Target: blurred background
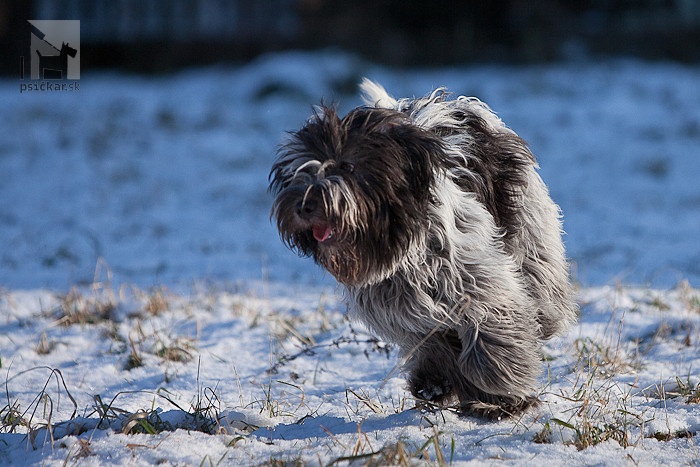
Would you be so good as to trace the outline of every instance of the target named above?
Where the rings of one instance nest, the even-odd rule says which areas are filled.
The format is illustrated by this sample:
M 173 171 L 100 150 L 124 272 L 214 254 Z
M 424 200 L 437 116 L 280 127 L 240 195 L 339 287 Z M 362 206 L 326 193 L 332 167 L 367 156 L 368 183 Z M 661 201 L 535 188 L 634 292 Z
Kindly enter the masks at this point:
M 354 0 L 22 0 L 3 0 L 0 4 L 0 39 L 12 57 L 21 53 L 20 39 L 23 19 L 81 19 L 81 44 L 86 49 L 81 63 L 88 68 L 117 67 L 140 72 L 167 71 L 185 66 L 248 60 L 262 53 L 293 48 L 318 49 L 333 46 L 359 53 L 369 59 L 392 65 L 439 65 L 470 62 L 508 62 L 527 63 L 594 56 L 625 54 L 649 59 L 700 60 L 700 2 L 693 0 L 501 0 L 490 1 Z M 3 60 L 3 72 L 16 73 L 16 62 Z
M 285 250 L 269 220 L 268 170 L 287 131 L 299 128 L 320 99 L 338 102 L 342 112 L 360 104 L 356 85 L 364 75 L 379 81 L 395 96 L 422 95 L 439 86 L 486 101 L 506 123 L 530 143 L 541 164 L 541 174 L 564 213 L 565 239 L 575 281 L 585 286 L 625 283 L 671 287 L 682 281 L 700 283 L 700 0 L 577 0 L 439 1 L 374 0 L 0 0 L 0 103 L 0 288 L 65 288 L 90 283 L 110 271 L 114 280 L 143 286 L 189 284 L 199 281 L 330 284 L 334 281 L 311 262 Z M 72 92 L 21 92 L 20 57 L 27 55 L 28 20 L 80 20 L 79 90 Z

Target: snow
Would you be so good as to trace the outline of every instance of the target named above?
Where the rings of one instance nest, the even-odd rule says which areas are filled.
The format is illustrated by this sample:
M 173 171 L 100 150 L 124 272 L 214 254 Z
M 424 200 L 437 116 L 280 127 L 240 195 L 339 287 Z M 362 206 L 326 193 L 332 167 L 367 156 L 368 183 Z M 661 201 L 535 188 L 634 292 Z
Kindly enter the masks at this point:
M 268 218 L 271 200 L 266 191 L 268 170 L 285 132 L 299 127 L 322 98 L 339 101 L 342 111 L 360 104 L 356 86 L 364 75 L 380 81 L 396 96 L 421 95 L 442 84 L 456 93 L 479 96 L 531 144 L 540 161 L 542 175 L 564 213 L 567 246 L 577 280 L 586 285 L 625 283 L 670 287 L 685 278 L 695 285 L 700 277 L 700 243 L 694 234 L 700 230 L 700 151 L 700 68 L 670 64 L 618 61 L 526 67 L 471 67 L 417 70 L 397 70 L 371 65 L 348 55 L 330 52 L 310 54 L 294 53 L 266 56 L 244 67 L 214 67 L 149 78 L 109 74 L 87 74 L 73 93 L 18 93 L 18 82 L 6 79 L 0 86 L 3 104 L 0 131 L 0 245 L 0 283 L 11 289 L 44 287 L 65 289 L 76 283 L 90 283 L 99 257 L 112 269 L 116 281 L 142 285 L 185 284 L 205 279 L 232 281 L 253 279 L 318 285 L 331 283 L 311 262 L 300 261 L 285 250 Z
M 255 465 L 276 460 L 326 464 L 339 459 L 401 463 L 409 457 L 460 463 L 688 464 L 698 461 L 694 438 L 700 431 L 700 240 L 700 66 L 618 60 L 530 66 L 484 66 L 393 70 L 337 51 L 271 54 L 244 66 L 216 66 L 151 77 L 82 70 L 79 92 L 20 92 L 17 79 L 0 80 L 0 292 L 0 365 L 5 383 L 0 418 L 0 464 L 83 465 Z M 298 128 L 321 99 L 338 101 L 342 112 L 361 103 L 355 88 L 364 75 L 381 82 L 395 96 L 422 95 L 439 86 L 484 100 L 531 145 L 541 164 L 541 174 L 564 213 L 566 241 L 582 309 L 581 320 L 568 334 L 545 345 L 539 407 L 518 419 L 489 422 L 416 406 L 406 389 L 396 350 L 346 320 L 341 297 L 330 278 L 311 262 L 286 250 L 269 220 L 268 171 L 286 131 Z
M 264 296 L 258 286 L 246 291 L 199 286 L 186 294 L 125 288 L 117 292 L 105 284 L 86 291 L 71 302 L 67 296 L 47 291 L 8 291 L 2 295 L 1 356 L 6 378 L 5 400 L 26 423 L 10 429 L 5 406 L 0 459 L 3 463 L 61 465 L 67 460 L 82 465 L 206 464 L 251 465 L 273 460 L 327 464 L 335 460 L 377 453 L 373 459 L 381 464 L 400 441 L 410 456 L 425 451 L 424 457 L 435 460 L 438 453 L 455 464 L 504 460 L 514 464 L 542 463 L 615 464 L 628 463 L 681 465 L 697 460 L 697 450 L 692 437 L 700 431 L 698 352 L 700 345 L 700 292 L 685 284 L 664 292 L 643 288 L 595 287 L 581 290 L 582 321 L 567 335 L 546 344 L 540 392 L 541 406 L 514 420 L 487 421 L 416 407 L 397 368 L 398 352 L 347 321 L 341 299 L 331 291 L 279 288 Z M 91 323 L 66 324 L 67 310 L 87 310 L 90 317 L 107 302 L 114 305 L 108 316 Z M 154 435 L 133 429 L 142 418 L 150 421 Z M 139 354 L 141 365 L 128 368 L 132 353 Z M 166 358 L 163 347 L 181 351 Z M 161 296 L 163 305 L 152 307 L 154 296 Z M 50 351 L 39 351 L 43 339 Z M 578 451 L 584 440 L 591 446 Z

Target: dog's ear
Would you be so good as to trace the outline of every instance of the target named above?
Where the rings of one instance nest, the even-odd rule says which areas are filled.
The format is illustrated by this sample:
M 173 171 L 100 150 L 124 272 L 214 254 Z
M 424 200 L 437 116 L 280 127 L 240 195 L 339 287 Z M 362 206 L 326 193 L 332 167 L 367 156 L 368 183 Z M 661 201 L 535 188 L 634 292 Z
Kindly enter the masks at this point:
M 343 127 L 347 129 L 347 133 L 357 137 L 374 150 L 382 150 L 387 158 L 392 159 L 388 176 L 401 177 L 407 184 L 415 199 L 422 201 L 426 199 L 432 187 L 435 169 L 438 165 L 444 150 L 440 139 L 432 133 L 419 127 L 413 123 L 407 114 L 393 110 L 369 108 L 358 108 L 347 115 L 343 120 Z
M 402 149 L 406 162 L 406 177 L 416 198 L 420 200 L 425 200 L 429 194 L 434 181 L 435 170 L 440 164 L 441 156 L 444 150 L 441 141 L 434 135 L 410 123 L 394 123 L 396 124 L 386 130 Z

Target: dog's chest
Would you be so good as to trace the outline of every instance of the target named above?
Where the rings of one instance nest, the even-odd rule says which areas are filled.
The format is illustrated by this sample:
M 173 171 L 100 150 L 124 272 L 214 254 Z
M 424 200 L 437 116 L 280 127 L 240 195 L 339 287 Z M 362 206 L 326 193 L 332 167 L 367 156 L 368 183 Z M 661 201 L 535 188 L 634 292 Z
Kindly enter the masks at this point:
M 372 330 L 384 338 L 394 342 L 404 340 L 406 333 L 423 335 L 441 327 L 449 327 L 445 319 L 445 305 L 434 301 L 430 296 L 422 291 L 419 286 L 405 282 L 394 282 L 390 280 L 376 285 L 359 288 L 347 288 L 347 295 L 349 310 L 352 316 L 365 324 Z

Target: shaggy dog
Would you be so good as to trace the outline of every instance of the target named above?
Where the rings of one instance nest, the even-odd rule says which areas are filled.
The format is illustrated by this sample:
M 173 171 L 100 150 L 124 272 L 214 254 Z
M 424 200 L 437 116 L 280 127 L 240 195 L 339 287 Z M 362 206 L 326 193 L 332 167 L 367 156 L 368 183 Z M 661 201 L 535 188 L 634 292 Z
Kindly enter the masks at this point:
M 457 398 L 461 412 L 495 419 L 518 414 L 538 401 L 532 394 L 541 371 L 540 342 L 565 331 L 577 319 L 561 236 L 560 212 L 538 174 L 536 159 L 523 140 L 504 125 L 488 106 L 474 98 L 450 99 L 444 88 L 418 99 L 394 99 L 379 85 L 365 79 L 361 85 L 366 104 L 340 118 L 333 107 L 321 105 L 304 126 L 282 147 L 270 173 L 270 190 L 276 197 L 271 211 L 283 241 L 302 256 L 311 256 L 345 286 L 350 312 L 380 337 L 401 347 L 412 393 L 417 398 L 443 405 Z

